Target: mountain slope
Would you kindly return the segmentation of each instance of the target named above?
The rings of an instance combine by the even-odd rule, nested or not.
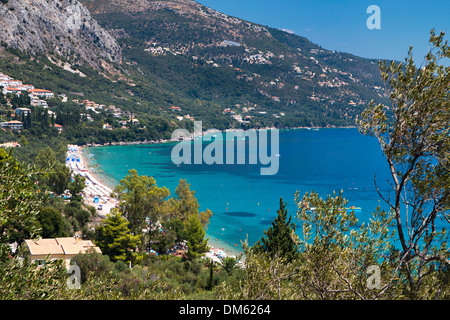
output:
[[[0,3],[0,41],[10,47],[19,49],[26,52],[35,53],[43,53],[50,56],[55,60],[62,59],[73,63],[86,64],[91,67],[98,68],[112,62],[120,63],[121,59],[121,50],[115,39],[98,24],[91,16],[89,12],[82,4],[75,0],[48,1],[44,0],[10,0],[6,3]]]
[[[149,0],[82,0],[97,21],[115,37],[123,48],[124,60],[139,69],[139,73],[152,83],[157,83],[179,97],[190,100],[184,108],[192,117],[202,113],[192,100],[202,100],[216,103],[224,110],[228,110],[238,121],[263,122],[267,124],[296,126],[301,125],[350,125],[371,99],[386,102],[381,86],[377,62],[347,54],[326,50],[302,37],[226,15],[190,0],[153,1]],[[166,107],[173,102],[169,100]]]

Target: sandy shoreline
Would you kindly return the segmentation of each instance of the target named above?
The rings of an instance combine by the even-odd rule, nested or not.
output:
[[[148,144],[161,144],[179,142],[179,140],[167,140],[147,141],[142,141],[120,142],[104,144],[89,144],[84,147],[73,145],[69,145],[68,157],[74,155],[74,160],[67,161],[67,165],[72,169],[75,174],[80,174],[85,176],[89,185],[86,189],[83,195],[84,200],[90,205],[94,206],[101,217],[104,218],[118,203],[117,199],[110,198],[113,188],[112,183],[105,183],[105,178],[102,174],[93,171],[87,155],[87,149],[92,147],[115,146],[137,145]],[[220,261],[219,256],[235,256],[243,252],[241,245],[234,246],[229,243],[218,239],[206,230],[206,237],[208,237],[208,245],[212,248],[206,254],[206,256],[216,261]],[[277,128],[267,127],[258,129],[254,128],[250,129],[233,129],[221,130],[211,129],[201,133],[204,135],[215,133],[255,131],[269,130]],[[311,130],[316,131],[320,129],[347,128],[357,128],[354,126],[346,126],[344,127],[296,127],[279,129],[280,131],[291,130]],[[192,140],[197,137],[193,134],[183,140]],[[102,206],[102,210],[98,210],[100,203]],[[98,202],[95,202],[95,197],[98,197]],[[76,159],[80,159],[78,163]]]
[[[79,174],[85,177],[86,179],[87,186],[82,194],[84,202],[87,204],[95,207],[99,216],[104,219],[111,210],[118,205],[118,200],[111,197],[112,190],[114,189],[106,184],[100,174],[93,172],[86,154],[86,150],[82,147],[74,145],[69,145],[66,160],[66,165],[72,170],[74,175]],[[204,255],[207,257],[217,262],[220,262],[220,257],[235,256],[241,251],[236,248],[233,248],[229,245],[218,240],[213,240],[209,237],[208,245],[210,246],[210,250]],[[99,210],[101,204],[102,209]]]
[[[68,145],[68,150],[66,158],[66,164],[72,171],[74,175],[80,175],[86,178],[86,187],[82,193],[83,201],[87,204],[95,207],[99,216],[103,218],[118,204],[118,200],[111,197],[112,189],[104,184],[104,183],[89,170],[86,160],[83,154],[83,148],[75,145]]]

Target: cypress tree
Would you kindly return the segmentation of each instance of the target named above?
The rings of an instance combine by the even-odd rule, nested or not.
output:
[[[288,262],[291,262],[298,257],[298,246],[292,237],[292,233],[295,232],[296,226],[291,220],[293,218],[289,215],[288,219],[288,211],[286,207],[286,203],[280,197],[280,206],[277,211],[278,215],[272,222],[272,224],[268,229],[264,231],[264,235],[261,239],[257,241],[253,247],[254,251],[258,253],[266,252],[271,257],[277,255],[287,259]]]

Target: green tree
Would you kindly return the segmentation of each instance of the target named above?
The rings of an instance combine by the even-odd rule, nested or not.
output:
[[[286,203],[280,197],[280,206],[277,212],[277,216],[268,229],[264,231],[264,236],[254,244],[254,250],[259,253],[264,252],[268,253],[272,257],[278,255],[284,258],[288,261],[291,262],[298,257],[298,251],[297,242],[295,239],[295,232],[296,228],[295,224],[291,221],[292,217],[288,215],[288,211],[286,207]]]
[[[59,195],[65,192],[65,190],[69,187],[69,183],[71,178],[71,172],[69,168],[63,163],[57,160],[56,154],[50,146],[48,146],[40,150],[35,159],[34,164],[39,168],[50,168],[41,175],[40,184],[42,187]]]
[[[222,286],[221,290],[227,293],[223,298],[230,299],[257,300],[273,300],[296,299],[301,299],[302,297],[294,277],[298,274],[296,262],[290,263],[282,257],[276,255],[271,258],[265,253],[256,252],[253,247],[249,247],[246,240],[243,244],[244,255],[245,257],[243,267],[245,271],[245,277],[242,281],[239,290],[233,290],[228,286]]]
[[[173,230],[173,226],[169,223],[165,223],[161,225],[162,228],[162,232],[157,232],[153,238],[152,237],[153,240],[149,247],[149,249],[151,249],[155,250],[159,253],[162,254],[166,254],[170,248],[174,246],[176,244],[177,238],[176,232]]]
[[[55,153],[54,152],[50,146],[47,146],[47,147],[40,150],[35,159],[35,163],[37,167],[42,168],[49,167],[53,167],[55,163],[56,159]]]
[[[185,179],[180,179],[178,186],[175,190],[176,200],[177,200],[175,205],[177,216],[183,220],[184,219],[192,215],[198,215],[200,206],[195,196],[195,191],[190,190],[190,186]]]
[[[387,258],[392,250],[395,237],[395,230],[391,230],[393,223],[393,215],[384,211],[377,209],[368,223],[360,223],[353,210],[346,210],[347,199],[343,198],[342,193],[329,195],[323,200],[316,192],[306,193],[301,199],[297,191],[295,201],[298,207],[297,217],[302,226],[302,231],[298,243],[301,254],[297,271],[293,279],[302,297],[313,300],[322,299],[369,299],[388,298],[396,295],[394,285],[398,275],[395,268]],[[379,288],[372,289],[367,286],[368,277],[367,272],[371,266],[379,267],[381,279]]]
[[[69,187],[69,184],[71,180],[71,171],[67,166],[63,164],[57,163],[48,175],[47,182],[49,190],[54,192],[55,194],[60,195],[64,193]]]
[[[103,225],[96,229],[96,243],[104,254],[108,255],[113,262],[120,260],[126,262],[134,262],[136,259],[135,251],[140,242],[141,235],[132,235],[128,226],[129,222],[123,217],[120,211],[113,209],[104,221]]]
[[[11,252],[9,244],[16,242],[20,244],[26,239],[35,237],[41,232],[37,220],[40,208],[45,199],[38,196],[35,186],[36,179],[40,172],[35,168],[22,165],[3,149],[0,149],[0,202],[2,205],[0,207],[0,259],[4,259]]]
[[[164,187],[159,188],[156,184],[156,181],[151,177],[138,175],[137,170],[131,169],[125,178],[121,180],[114,190],[112,194],[120,200],[119,207],[129,222],[131,231],[136,234],[141,234],[143,229],[148,228],[150,237],[152,240],[154,232],[158,230],[157,225],[162,213],[163,202],[170,194],[169,190]]]
[[[51,300],[64,298],[67,292],[66,271],[63,260],[48,261],[45,265],[38,268],[35,263],[31,262],[25,254],[25,258],[21,259],[15,258],[4,264],[0,264],[0,300]]]
[[[408,280],[410,295],[416,298],[420,297],[421,286],[426,283],[425,279],[443,268],[448,268],[450,264],[448,247],[446,243],[447,232],[445,228],[439,229],[435,226],[439,219],[450,222],[450,104],[449,100],[450,76],[450,67],[445,67],[440,63],[442,59],[450,58],[450,48],[444,38],[444,31],[437,35],[433,29],[430,33],[429,50],[421,67],[415,65],[411,47],[404,63],[380,63],[381,76],[384,82],[392,105],[388,107],[381,104],[372,103],[362,114],[357,124],[362,133],[376,137],[386,158],[391,175],[392,194],[378,193],[394,212],[400,246],[397,253],[399,266]]]
[[[41,227],[41,236],[44,238],[50,238],[63,237],[68,236],[65,231],[64,223],[63,218],[60,212],[53,208],[49,207],[41,207],[38,217],[38,220]]]
[[[7,102],[7,101],[3,93],[3,86],[0,86],[0,104],[6,104]],[[1,1],[2,2],[5,0]]]
[[[211,259],[209,263],[209,276],[207,286],[206,285],[207,290],[212,290],[214,285],[214,264],[215,264],[213,260]]]
[[[226,256],[227,257],[221,257],[221,268],[230,276],[232,275],[233,271],[237,269],[239,266],[238,262],[238,258]]]
[[[85,182],[86,178],[78,174],[73,176],[73,180],[68,183],[67,187],[71,195],[71,201],[76,201],[81,199],[80,193],[84,190],[85,186]]]
[[[205,231],[199,218],[195,215],[191,215],[188,219],[186,224],[187,242],[188,250],[187,255],[189,259],[194,259],[202,255],[209,250],[208,243],[208,239],[205,239]]]
[[[167,201],[167,207],[166,211],[168,212],[167,218],[170,220],[170,224],[173,230],[176,232],[178,240],[186,239],[187,234],[186,225],[187,227],[187,222],[192,215],[198,218],[205,229],[209,222],[209,221],[213,214],[211,210],[207,209],[203,212],[199,212],[199,208],[200,206],[195,196],[195,191],[190,190],[190,186],[185,179],[180,179],[179,183],[175,191],[175,197],[171,198]]]
[[[113,269],[113,264],[110,260],[108,256],[100,253],[95,252],[86,253],[77,255],[72,258],[73,262],[80,268],[81,276],[81,282],[83,283],[87,281],[90,276],[103,276],[109,274]]]
[[[21,147],[26,146],[28,146],[29,143],[24,135],[20,135],[22,136],[20,137],[18,142]]]

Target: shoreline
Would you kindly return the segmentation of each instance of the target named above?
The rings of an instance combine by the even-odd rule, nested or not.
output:
[[[81,147],[80,145],[81,154],[81,158],[82,156],[85,166],[86,170],[93,176],[103,185],[107,188],[111,190],[111,192],[113,191],[116,185],[115,183],[109,182],[105,182],[105,180],[109,180],[101,173],[94,170],[94,164],[90,158],[89,159],[89,154],[90,154],[87,147]],[[97,166],[102,165],[97,163]]]
[[[103,220],[111,210],[111,209],[117,206],[118,200],[112,197],[111,198],[112,189],[102,181],[101,177],[98,177],[95,173],[90,170],[88,162],[84,155],[83,147],[75,145],[68,145],[68,151],[66,157],[66,164],[72,171],[74,175],[80,175],[86,178],[86,186],[82,193],[83,201],[87,204],[96,208],[97,213]]]
[[[256,128],[244,129],[231,129],[233,128],[223,130],[215,129],[210,129],[203,131],[201,136],[203,136],[214,133],[240,132],[253,131],[278,130],[282,131],[295,130],[311,130],[316,131],[320,129],[356,129],[358,126],[344,126],[340,127],[297,127],[281,128],[281,129],[273,127]],[[183,141],[190,141],[194,139],[199,136],[194,133],[190,133],[189,137],[182,140],[171,139],[167,139],[135,141],[130,141],[112,142],[101,144],[87,144],[81,148],[101,147],[116,146],[139,145],[161,144],[178,142]]]
[[[69,150],[72,149],[72,155],[79,157],[80,161],[75,163],[75,166],[71,163],[75,161],[69,161],[69,167],[73,169],[74,174],[81,174],[86,177],[86,179],[95,184],[100,190],[104,190],[110,196],[114,187],[109,185],[104,181],[105,177],[103,177],[101,173],[96,172],[92,170],[92,164],[88,156],[86,148],[81,146],[69,145]],[[205,229],[208,240],[209,251],[205,253],[205,256],[214,260],[215,261],[220,261],[219,256],[227,257],[236,257],[243,250],[237,250],[230,245],[217,239],[212,240],[212,236]],[[107,205],[103,204],[103,209],[98,211],[98,204],[93,204],[93,199],[94,197],[90,189],[85,188],[83,200],[87,202],[87,204],[92,205],[97,209],[97,214],[103,219],[105,219],[110,210],[118,205],[118,199],[110,198],[111,205]],[[102,197],[106,197],[104,193]],[[78,162],[80,165],[76,165]],[[70,151],[68,153],[69,156]]]
[[[93,160],[88,157],[89,148],[118,146],[137,145],[154,145],[181,142],[178,140],[167,140],[161,139],[161,140],[121,142],[116,142],[104,144],[89,144],[85,146],[79,147],[87,169],[90,173],[93,176],[104,185],[112,190],[115,186],[111,186],[111,183],[105,183],[106,175],[92,170],[91,161]],[[213,235],[208,233],[205,229],[208,240],[208,244],[211,248],[208,257],[212,251],[222,250],[222,253],[231,256],[235,256],[240,253],[243,253],[242,247],[239,245],[235,247],[224,240],[219,240]],[[270,128],[264,128],[258,129],[254,128],[245,130],[246,129],[228,129],[224,130],[210,129],[202,132],[202,136],[209,134],[218,133],[235,132],[256,131],[271,130],[277,128],[268,127]],[[316,131],[322,129],[351,129],[358,128],[355,126],[347,126],[345,127],[298,127],[278,129],[279,131],[300,130],[307,130]],[[191,134],[189,138],[184,139],[184,141],[192,141],[198,136]]]

